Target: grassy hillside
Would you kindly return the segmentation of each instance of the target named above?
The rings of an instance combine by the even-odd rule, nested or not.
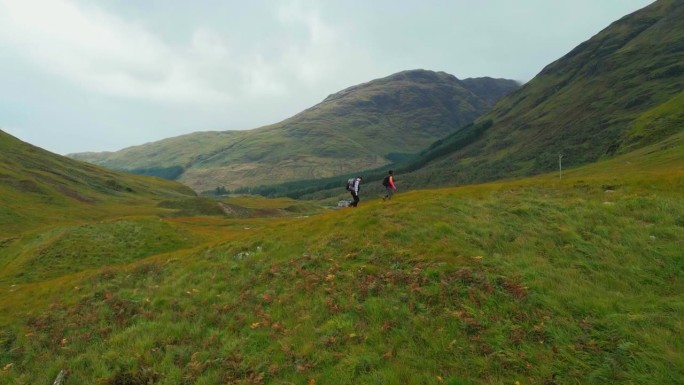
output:
[[[138,210],[142,207],[151,206],[156,200],[195,196],[194,192],[181,184],[157,178],[142,177],[115,172],[101,167],[59,156],[28,144],[0,131],[0,240],[27,229],[44,224],[55,218],[95,220],[106,217],[113,212],[119,213]]]
[[[217,186],[231,189],[296,180],[327,177],[361,169],[368,169],[395,161],[420,150],[439,138],[456,131],[490,109],[495,101],[518,86],[514,81],[486,78],[460,80],[443,72],[417,70],[403,72],[346,89],[330,96],[320,103],[280,123],[248,131],[205,132],[192,134],[129,148],[113,153],[96,153],[72,154],[73,157],[116,169],[177,179],[198,191],[214,190]]]
[[[501,100],[491,111],[478,119],[477,124],[446,137],[423,154],[432,163],[423,170],[406,178],[415,186],[432,186],[479,182],[547,172],[558,168],[558,155],[563,153],[563,163],[567,166],[584,164],[622,154],[659,141],[684,129],[684,44],[684,5],[681,1],[662,0],[617,21],[546,68],[530,82]],[[492,125],[485,130],[477,130],[486,122]]]
[[[684,382],[684,323],[684,260],[684,133],[678,135],[609,161],[567,171],[560,180],[556,174],[487,184],[400,193],[389,203],[364,195],[359,207],[331,211],[308,217],[242,218],[207,216],[144,219],[139,231],[120,232],[130,219],[116,217],[71,228],[68,233],[28,235],[10,245],[36,267],[19,276],[19,270],[0,269],[0,384],[51,383],[61,370],[68,371],[67,383],[136,384],[426,384],[655,384],[672,384]],[[54,261],[74,256],[79,244],[96,251],[79,256],[86,263],[79,272],[70,272]],[[247,207],[267,206],[263,203],[241,198],[231,203]],[[274,200],[272,207],[288,207],[291,202]],[[55,239],[40,247],[35,246],[47,238]],[[69,218],[54,219],[55,226]]]

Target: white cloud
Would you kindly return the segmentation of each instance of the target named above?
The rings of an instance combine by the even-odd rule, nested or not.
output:
[[[66,0],[0,0],[0,39],[20,55],[24,55],[32,64],[97,92],[123,97],[166,102],[223,104],[239,97],[253,98],[285,96],[293,88],[304,86],[311,87],[335,73],[339,64],[338,58],[347,45],[332,26],[325,23],[315,11],[298,2],[287,2],[272,15],[278,37],[273,40],[250,46],[244,52],[235,52],[223,36],[198,24],[185,47],[171,45],[138,22],[122,19],[93,6],[79,6]],[[295,33],[304,30],[303,38]]]
[[[298,1],[288,1],[281,4],[272,15],[277,36],[276,39],[261,41],[244,54],[242,69],[244,95],[251,98],[266,97],[289,97],[293,92],[320,87],[321,83],[329,83],[331,79],[339,78],[341,66],[348,65],[345,61],[358,62],[362,60],[351,60],[353,56],[360,57],[361,51],[354,51],[339,30],[339,26],[327,23],[314,7]]]
[[[338,67],[343,63],[340,59],[345,58],[349,59],[352,51],[344,39],[342,34],[330,25],[325,23],[322,18],[315,10],[305,7],[299,2],[293,1],[280,8],[278,18],[286,28],[294,28],[302,24],[306,31],[306,37],[302,41],[292,42],[284,57],[285,66],[300,80],[310,86],[338,72]]]
[[[194,39],[190,56],[181,56],[179,50],[165,44],[162,40],[140,25],[122,20],[95,8],[79,8],[73,4],[62,0],[39,1],[35,0],[10,1],[0,1],[0,38],[19,55],[24,55],[34,65],[77,83],[84,87],[101,93],[130,98],[169,102],[219,103],[230,99],[229,93],[206,86],[207,81],[203,78],[201,68],[209,63],[227,60],[227,50],[205,33],[199,30]]]

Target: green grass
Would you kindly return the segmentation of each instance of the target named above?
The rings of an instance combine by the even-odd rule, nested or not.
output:
[[[624,141],[631,145],[640,144],[651,143],[680,131],[684,120],[684,90],[667,102],[641,115],[635,122],[632,128],[624,133]],[[624,147],[626,151],[632,150],[629,145]]]
[[[135,218],[52,229],[33,235],[25,236],[21,245],[22,251],[7,265],[0,276],[0,280],[10,280],[14,282],[29,282],[38,281],[92,268],[128,262],[150,256],[193,246],[199,239],[183,229],[174,226],[155,217],[150,218]]]
[[[684,381],[684,297],[682,250],[684,246],[684,149],[680,135],[636,153],[588,167],[568,170],[561,181],[553,174],[530,179],[397,194],[390,203],[364,195],[359,208],[334,210],[310,217],[236,218],[213,216],[156,219],[124,215],[106,221],[25,233],[8,242],[8,248],[25,248],[25,256],[54,255],[60,250],[74,250],[80,245],[91,245],[98,252],[72,255],[86,263],[76,275],[57,266],[36,265],[31,282],[7,275],[0,283],[0,384],[51,383],[60,370],[69,370],[68,383],[135,384],[379,384],[569,384],[670,384]],[[289,206],[293,202],[235,198],[232,204],[270,210]],[[133,236],[131,228],[144,230]],[[117,263],[106,263],[111,254]]]
[[[167,208],[175,210],[172,215],[177,216],[224,215],[224,211],[216,200],[204,197],[186,197],[181,199],[167,200],[163,201],[158,204],[159,207]]]

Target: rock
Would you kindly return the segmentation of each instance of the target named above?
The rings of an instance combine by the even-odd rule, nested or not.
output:
[[[61,385],[63,384],[65,379],[66,379],[67,373],[65,370],[60,370],[60,371],[55,380],[53,383],[53,385]]]

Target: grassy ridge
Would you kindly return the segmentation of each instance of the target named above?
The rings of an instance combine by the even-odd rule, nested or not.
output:
[[[35,282],[4,280],[1,286],[0,383],[50,383],[61,369],[69,370],[69,382],[116,384],[234,383],[239,384],[402,384],[435,383],[458,384],[534,384],[677,383],[684,381],[683,313],[684,263],[681,258],[684,235],[684,134],[631,154],[582,169],[568,170],[560,181],[555,175],[481,185],[398,194],[391,202],[363,199],[359,208],[334,211],[306,218],[246,218],[196,217],[163,220],[191,235],[197,245],[117,265]]]

